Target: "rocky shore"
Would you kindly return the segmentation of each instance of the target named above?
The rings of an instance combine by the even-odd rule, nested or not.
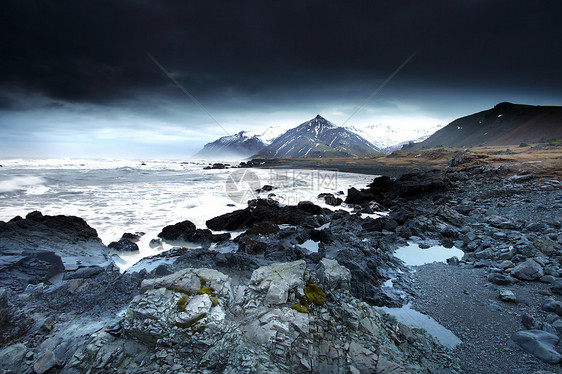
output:
[[[335,191],[325,191],[322,196],[335,208],[327,210],[307,201],[288,207],[271,200],[250,200],[247,207],[211,219],[204,230],[185,220],[162,229],[162,240],[183,239],[201,243],[201,249],[178,248],[142,261],[121,275],[94,230],[78,217],[44,216],[38,212],[0,223],[0,372],[33,373],[131,372],[139,373],[252,372],[419,373],[491,372],[559,372],[561,358],[557,344],[562,333],[562,213],[561,181],[540,179],[527,171],[483,164],[466,168],[455,167],[404,174],[397,178],[378,177],[365,189],[352,188],[338,199]],[[444,347],[424,330],[407,326],[372,306],[399,307],[408,302],[442,323],[463,341],[454,351]],[[428,264],[413,271],[394,256],[394,250],[411,242],[427,247],[437,244],[462,249],[464,257],[450,259],[449,264]],[[381,210],[389,213],[376,219],[367,215]],[[353,213],[336,208],[341,203],[353,208]],[[217,234],[212,231],[234,231],[242,234]],[[490,365],[483,366],[483,356]]]

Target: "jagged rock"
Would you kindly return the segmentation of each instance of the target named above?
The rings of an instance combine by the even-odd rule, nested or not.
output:
[[[543,276],[544,272],[542,266],[532,259],[525,260],[526,261],[515,266],[511,272],[512,275],[519,279],[531,281],[536,280]]]
[[[37,283],[65,269],[74,270],[81,266],[87,266],[94,265],[106,267],[112,263],[108,255],[107,247],[104,246],[95,229],[91,228],[82,218],[71,216],[45,216],[36,211],[28,214],[25,219],[17,216],[8,222],[0,222],[0,251],[2,255],[0,263],[0,284],[9,285],[20,289],[30,283]]]
[[[513,334],[511,338],[514,343],[527,352],[542,360],[552,364],[558,364],[561,358],[560,354],[555,350],[554,346],[558,343],[559,339],[558,336],[549,333],[541,330],[528,330],[524,331],[520,331]]]
[[[107,246],[117,251],[128,252],[132,252],[139,251],[139,248],[137,244],[128,239],[123,239],[123,238],[116,242],[112,242]]]
[[[517,225],[508,219],[500,216],[495,215],[487,218],[487,222],[491,225],[498,228],[515,230],[519,228]]]
[[[335,194],[329,193],[322,193],[318,195],[318,199],[322,199],[324,200],[326,204],[333,206],[338,206],[342,204],[343,202],[344,201],[340,198],[333,195]]]
[[[507,302],[517,302],[517,299],[514,293],[510,290],[508,290],[502,289],[501,291],[500,289],[499,296],[500,300]]]
[[[348,269],[338,264],[337,260],[333,260],[324,258],[320,261],[316,267],[316,275],[318,279],[318,283],[320,287],[329,292],[347,292],[350,290],[351,274]]]
[[[238,244],[238,251],[254,255],[257,254],[262,254],[266,251],[267,247],[266,243],[254,240],[246,236],[241,236],[243,237],[237,238]]]
[[[49,350],[40,353],[38,357],[33,366],[34,372],[38,374],[42,374],[48,371],[58,365],[58,361],[57,361],[54,353]]]
[[[5,349],[0,350],[0,369],[6,370],[8,372],[19,372],[22,367],[25,358],[28,351],[27,347],[23,344],[17,343],[4,348]]]
[[[230,239],[231,235],[229,233],[219,234],[213,234],[209,229],[197,229],[195,225],[189,219],[175,224],[164,227],[158,236],[166,240],[179,240],[197,243],[209,244],[212,242],[222,242]]]
[[[0,288],[0,330],[3,326],[5,322],[6,323],[10,319],[11,313],[10,307],[8,303],[8,289],[4,288]]]
[[[321,215],[328,212],[308,201],[301,202],[296,206],[280,206],[278,202],[270,200],[257,199],[255,200],[250,200],[247,208],[222,215],[211,219],[206,222],[207,227],[215,231],[226,230],[236,230],[249,227],[256,222],[270,222],[278,224],[303,225],[309,223],[317,227],[319,224],[313,222],[313,216],[317,215]]]

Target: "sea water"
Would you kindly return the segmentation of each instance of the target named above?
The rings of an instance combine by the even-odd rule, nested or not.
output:
[[[352,186],[362,188],[372,181],[374,176],[318,170],[226,169],[202,170],[210,163],[203,161],[183,161],[79,160],[58,159],[42,160],[29,160],[14,159],[0,161],[0,220],[7,221],[18,215],[24,217],[27,213],[37,210],[46,215],[74,215],[84,218],[89,225],[96,229],[104,244],[119,240],[124,232],[145,232],[138,243],[140,252],[119,254],[123,261],[119,265],[123,270],[144,257],[156,254],[172,247],[165,243],[161,249],[150,248],[149,243],[165,226],[189,219],[199,228],[206,228],[205,222],[211,218],[247,206],[247,200],[258,197],[277,199],[281,204],[292,205],[307,200],[332,209],[342,209],[330,207],[317,197],[319,193],[345,191]],[[277,188],[271,191],[254,192],[267,183]]]

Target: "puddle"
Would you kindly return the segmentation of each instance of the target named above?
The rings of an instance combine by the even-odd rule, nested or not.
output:
[[[447,329],[432,318],[411,308],[410,303],[400,308],[376,307],[375,309],[379,311],[383,311],[396,317],[399,322],[411,327],[417,327],[425,329],[428,333],[434,337],[444,346],[451,349],[462,343],[462,342],[454,333]]]
[[[403,261],[407,266],[417,266],[434,262],[446,262],[446,259],[456,256],[460,259],[464,254],[464,252],[456,247],[448,248],[438,245],[424,249],[420,248],[418,244],[414,243],[409,243],[407,246],[399,248],[395,251],[394,255]]]

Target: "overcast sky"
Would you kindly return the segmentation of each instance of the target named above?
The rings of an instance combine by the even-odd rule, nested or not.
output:
[[[489,108],[502,101],[543,105],[562,105],[562,0],[362,1],[273,1],[67,0],[2,0],[0,4],[2,43],[0,78],[0,157],[65,157],[186,158],[217,137],[243,130],[259,130],[274,125],[297,125],[320,114],[338,125],[344,123],[359,106],[364,105],[347,124],[410,123],[414,126],[445,124],[458,117]],[[147,55],[151,55],[208,110],[221,127],[168,78]],[[372,100],[364,101],[414,52],[414,56]]]

